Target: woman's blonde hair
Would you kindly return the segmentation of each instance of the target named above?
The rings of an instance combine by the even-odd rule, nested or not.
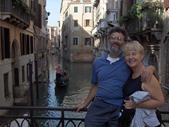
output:
[[[125,55],[128,54],[129,51],[133,51],[134,50],[138,52],[143,55],[144,55],[144,48],[138,41],[134,40],[127,42],[124,46],[123,51],[124,49],[124,53]]]

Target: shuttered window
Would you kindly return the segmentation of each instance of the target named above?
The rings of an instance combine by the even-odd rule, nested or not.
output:
[[[1,59],[10,58],[10,37],[9,33],[10,35],[9,30],[10,29],[6,28],[0,27],[0,45],[1,51],[0,49],[1,53]]]

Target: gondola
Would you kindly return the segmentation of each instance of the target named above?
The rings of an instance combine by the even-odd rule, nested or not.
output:
[[[61,87],[69,85],[68,84],[69,79],[67,73],[66,72],[62,73],[64,74],[56,73],[56,78],[55,82],[56,86],[60,86],[58,87],[62,86]]]

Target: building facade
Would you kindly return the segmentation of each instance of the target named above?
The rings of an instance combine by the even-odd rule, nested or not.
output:
[[[47,48],[49,40],[48,35],[47,26],[47,22],[49,14],[46,10],[46,0],[34,0],[34,10],[36,17],[35,15],[33,22],[34,20],[34,41],[35,45],[34,49],[35,63],[35,67],[36,69],[35,74],[36,82],[39,83],[48,82],[48,80],[49,72],[47,68],[48,68],[48,50]]]
[[[58,27],[54,26],[48,26],[48,31],[49,41],[48,45],[49,53],[53,54],[58,53],[61,51],[59,50],[60,48],[59,33],[59,31]]]
[[[61,7],[61,16],[60,20],[61,34],[62,54],[65,59],[70,61],[73,62],[91,62],[93,58],[93,54],[92,51],[93,47],[93,43],[91,33],[91,31],[93,27],[93,8],[90,0],[62,0]]]
[[[39,8],[45,7],[41,4],[40,6],[40,2],[36,3],[34,2],[36,1],[28,0],[23,0],[25,1],[19,0],[0,0],[1,5],[0,8],[0,14],[1,12],[0,19],[0,86],[1,88],[0,93],[0,97],[1,105],[6,105],[21,104],[22,102],[27,103],[28,101],[26,95],[29,89],[30,81],[34,82],[35,80],[36,75],[35,70],[36,70],[35,65],[35,54],[34,54],[36,50],[36,32],[35,27],[38,27],[35,22],[35,18],[37,15],[35,8],[36,4],[39,4]],[[43,11],[40,11],[38,16],[42,17],[43,13],[40,13]],[[45,4],[45,2],[46,1],[42,0],[40,1]]]

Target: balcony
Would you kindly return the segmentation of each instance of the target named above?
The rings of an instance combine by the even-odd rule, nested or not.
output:
[[[29,27],[30,21],[30,11],[26,4],[25,5],[22,1],[18,0],[20,1],[14,0],[0,0],[0,20],[6,21],[10,23],[23,29],[25,29]]]

